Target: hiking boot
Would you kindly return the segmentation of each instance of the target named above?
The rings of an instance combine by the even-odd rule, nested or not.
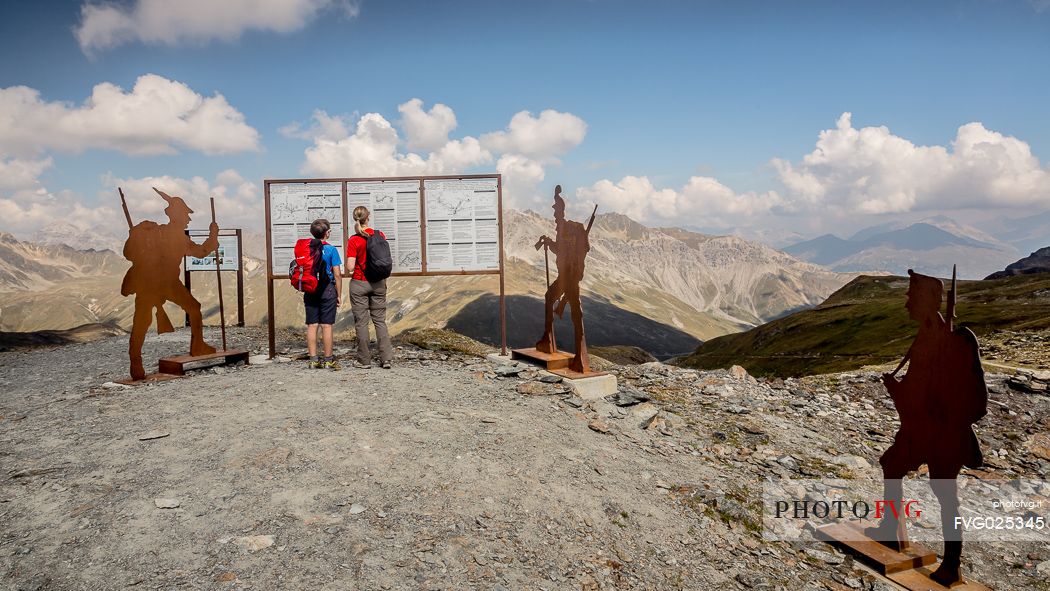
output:
[[[388,361],[381,363],[381,367],[388,370],[392,368],[391,363]]]
[[[309,361],[308,367],[311,369],[322,369],[324,365],[323,361],[319,359]]]
[[[370,363],[363,363],[357,360],[355,360],[353,364],[354,368],[361,369],[371,369],[371,366],[372,367]]]
[[[338,371],[342,369],[341,363],[340,365],[338,361],[334,360],[328,360],[323,363],[323,367],[334,371]]]

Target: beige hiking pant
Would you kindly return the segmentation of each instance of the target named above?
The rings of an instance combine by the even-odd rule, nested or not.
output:
[[[372,283],[360,280],[350,280],[350,289],[351,309],[354,318],[358,345],[357,360],[363,364],[371,364],[371,353],[369,345],[369,333],[368,320],[371,319],[374,325],[379,349],[380,363],[386,363],[392,361],[393,353],[391,342],[386,323],[386,302],[387,286],[385,279],[378,282]]]

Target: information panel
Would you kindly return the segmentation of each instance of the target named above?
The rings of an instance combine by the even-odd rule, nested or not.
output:
[[[437,271],[471,271],[496,270],[500,269],[499,252],[499,216],[498,183],[496,178],[476,179],[425,179],[426,255],[428,272]]]
[[[220,270],[227,271],[235,271],[239,269],[240,257],[238,250],[238,240],[236,235],[218,235],[219,244],[217,249],[204,258],[186,256],[184,263],[186,271],[216,271],[216,255],[219,260]],[[205,241],[209,235],[208,230],[189,230],[188,234],[193,241],[199,244]]]
[[[348,236],[354,233],[352,213],[355,207],[363,205],[371,212],[370,226],[384,233],[390,245],[394,272],[418,272],[422,270],[422,248],[419,181],[385,181],[347,182],[347,197],[348,219],[351,226],[348,230]]]
[[[294,247],[297,240],[303,238],[311,238],[310,227],[313,221],[319,218],[327,219],[331,224],[331,238],[329,242],[338,249],[341,259],[345,259],[342,222],[343,216],[342,183],[297,183],[270,183],[269,190],[272,274],[287,275],[290,263],[294,258]]]

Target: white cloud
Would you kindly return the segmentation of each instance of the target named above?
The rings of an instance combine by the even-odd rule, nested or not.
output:
[[[100,193],[100,198],[115,198],[117,187],[122,188],[127,199],[130,212],[135,223],[147,218],[163,223],[166,219],[163,213],[166,203],[153,190],[153,186],[171,195],[182,197],[193,211],[191,227],[206,228],[211,221],[209,198],[215,197],[217,223],[223,227],[236,227],[260,230],[263,217],[263,203],[261,190],[258,185],[245,179],[235,170],[229,169],[218,173],[212,182],[198,175],[188,179],[166,175],[135,178],[119,178],[109,174],[103,177],[104,191]]]
[[[422,99],[412,99],[397,107],[402,116],[400,123],[407,141],[403,141],[394,125],[378,113],[364,114],[353,127],[348,116],[329,116],[325,111],[314,111],[314,124],[304,131],[298,123],[282,128],[282,133],[290,137],[309,137],[314,143],[305,150],[305,160],[301,168],[303,174],[331,177],[356,177],[460,174],[496,162],[496,171],[502,174],[505,202],[512,207],[530,207],[538,204],[537,184],[545,178],[545,166],[557,163],[554,157],[578,145],[586,131],[586,124],[575,115],[548,110],[536,119],[524,111],[514,115],[506,131],[483,135],[481,139],[469,136],[449,140],[449,134],[456,126],[456,116],[451,108],[438,103],[425,112]],[[410,150],[422,148],[418,151],[402,151],[402,145]]]
[[[39,188],[40,184],[38,178],[44,171],[53,165],[53,158],[31,159],[7,158],[0,157],[0,190],[20,191]]]
[[[338,10],[348,18],[355,18],[360,12],[360,3],[354,0],[134,0],[127,4],[87,2],[81,6],[81,21],[74,29],[74,34],[82,50],[87,54],[135,42],[155,45],[202,44],[215,40],[234,41],[247,31],[286,33],[301,30],[325,11]]]
[[[431,174],[454,174],[492,161],[492,154],[482,148],[477,139],[469,136],[459,140],[448,140],[439,148],[430,152],[426,158],[414,152],[403,153],[399,149],[400,140],[397,130],[383,117],[376,113],[368,113],[359,119],[353,134],[339,138],[323,131],[325,126],[320,125],[312,147],[305,149],[306,160],[302,167],[302,173],[326,176],[397,176]]]
[[[578,146],[586,136],[587,126],[582,119],[570,113],[564,113],[549,109],[541,112],[538,118],[527,111],[521,111],[513,116],[505,131],[488,133],[481,136],[481,144],[492,151],[504,153],[518,153],[537,160],[548,161]]]
[[[167,220],[162,211],[167,205],[151,188],[156,187],[172,195],[182,197],[194,211],[191,228],[207,228],[210,222],[209,197],[215,197],[217,222],[224,228],[238,227],[260,232],[263,214],[261,191],[257,185],[231,169],[220,172],[211,183],[200,176],[186,179],[164,175],[138,178],[119,178],[108,173],[102,179],[103,190],[98,192],[98,205],[87,205],[82,197],[70,191],[51,192],[42,186],[0,194],[0,231],[6,231],[25,239],[48,242],[60,242],[75,248],[114,248],[119,251],[119,246],[126,237],[127,225],[119,203],[117,188],[122,187],[134,223],[149,219],[163,224]]]
[[[300,123],[294,122],[279,128],[279,133],[287,138],[310,140],[320,138],[335,141],[343,139],[349,136],[348,130],[352,123],[353,116],[347,115],[340,115],[330,116],[325,110],[316,109],[313,114],[313,124],[309,127],[304,129]]]
[[[399,138],[396,130],[381,114],[369,113],[359,118],[354,134],[338,139],[321,134],[314,138],[314,145],[305,151],[306,159],[301,169],[304,174],[313,174],[321,176],[390,176],[422,174],[426,167],[426,162],[416,153],[403,154],[398,151]]]
[[[448,135],[457,125],[456,117],[452,109],[445,105],[440,103],[434,105],[429,112],[423,110],[423,103],[421,99],[414,98],[398,106],[398,110],[402,116],[402,126],[406,135],[408,148],[429,151],[439,149],[448,142]]]
[[[50,192],[43,187],[32,189],[17,190],[0,196],[0,231],[6,231],[22,237],[31,238],[43,230],[59,224],[67,225],[78,231],[106,228],[112,231],[119,216],[116,209],[104,206],[92,207],[85,205],[71,191]],[[75,243],[69,246],[78,247]]]
[[[60,102],[44,102],[38,91],[24,86],[0,88],[0,143],[8,154],[35,154],[48,149],[77,152],[92,148],[112,149],[135,155],[170,154],[181,148],[196,150],[209,154],[222,154],[258,149],[259,134],[244,122],[244,117],[219,94],[206,98],[179,82],[149,74],[139,77],[130,93],[108,82],[95,85],[91,96],[79,107]]]
[[[997,208],[1050,204],[1050,174],[1033,154],[1027,142],[986,129],[979,121],[958,127],[956,137],[950,146],[919,146],[890,132],[885,126],[853,129],[850,113],[844,113],[837,122],[836,128],[822,131],[814,150],[797,163],[776,159],[772,161],[795,209],[831,208],[846,213],[881,214],[940,209]]]
[[[617,182],[602,180],[588,187],[581,188],[576,191],[578,211],[584,210],[597,203],[604,211],[616,211],[641,222],[676,225],[702,225],[706,227],[728,227],[753,216],[765,213],[783,204],[783,199],[775,191],[738,193],[711,177],[694,176],[680,189],[656,188],[648,177],[626,176]]]
[[[540,195],[538,184],[545,179],[545,169],[540,163],[519,154],[504,154],[499,159],[496,165],[496,170],[502,175],[502,179],[506,201],[519,208],[540,208],[544,200]]]

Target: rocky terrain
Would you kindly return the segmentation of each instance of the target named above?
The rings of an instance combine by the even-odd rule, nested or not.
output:
[[[184,379],[128,388],[110,382],[126,373],[126,340],[120,337],[50,349],[0,354],[0,587],[15,589],[338,589],[893,589],[892,584],[826,544],[764,541],[756,503],[765,479],[877,475],[877,459],[895,431],[895,416],[874,372],[779,380],[756,380],[742,369],[699,371],[660,364],[618,365],[595,361],[619,377],[620,393],[606,400],[584,401],[533,368],[478,358],[485,348],[439,332],[415,334],[398,348],[394,370],[317,371],[293,360],[303,344],[284,334],[280,362],[205,370]],[[1050,477],[1050,421],[1046,373],[992,374],[990,412],[978,427],[989,465],[962,478]],[[1050,544],[967,543],[965,571],[996,589],[1048,589]],[[148,357],[184,349],[188,336],[183,331],[147,340]],[[258,329],[232,330],[231,343],[261,352],[264,340]]]
[[[1050,273],[1050,247],[1044,247],[1033,252],[1028,256],[1008,265],[1004,270],[993,273],[986,277],[986,279],[996,279],[1016,275],[1042,273]]]

